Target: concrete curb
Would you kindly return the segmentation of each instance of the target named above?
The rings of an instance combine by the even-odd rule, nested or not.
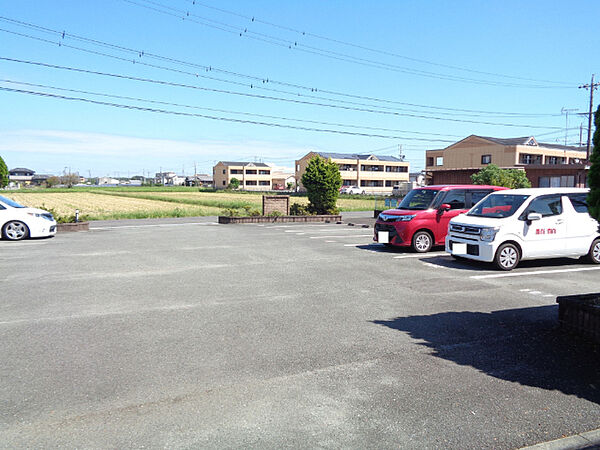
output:
[[[527,447],[524,447],[520,450],[570,450],[585,449],[600,448],[600,429],[596,429],[591,431],[543,443],[542,443]]]
[[[89,231],[89,222],[79,222],[75,223],[61,223],[57,224],[57,232],[68,232],[85,231]]]

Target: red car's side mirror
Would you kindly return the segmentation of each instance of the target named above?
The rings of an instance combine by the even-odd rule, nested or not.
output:
[[[444,213],[442,212],[447,211],[451,209],[451,205],[449,204],[444,203],[443,205],[442,203],[438,209],[439,214],[440,213]]]

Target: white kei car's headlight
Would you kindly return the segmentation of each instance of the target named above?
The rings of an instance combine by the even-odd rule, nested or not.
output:
[[[495,227],[485,227],[481,229],[480,238],[483,241],[490,242],[494,240],[499,228]]]

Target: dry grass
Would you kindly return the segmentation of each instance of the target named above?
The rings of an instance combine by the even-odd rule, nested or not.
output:
[[[235,193],[229,192],[196,192],[192,191],[182,192],[151,192],[135,191],[113,192],[105,190],[78,192],[53,192],[49,190],[32,192],[7,192],[2,194],[24,205],[45,209],[51,209],[57,216],[72,216],[77,208],[81,217],[90,220],[151,217],[214,216],[227,214],[227,209],[234,209],[242,213],[246,209],[261,210],[262,194]],[[354,198],[343,198],[338,200],[338,208],[343,211],[371,210],[374,206],[374,199]],[[308,204],[308,198],[292,196],[289,204],[298,203],[304,205]]]
[[[97,218],[110,218],[130,213],[134,215],[145,212],[166,212],[173,211],[177,207],[171,203],[151,200],[103,195],[85,192],[75,193],[37,193],[33,194],[23,193],[7,193],[6,196],[24,205],[45,209],[51,209],[60,215],[72,215],[77,208],[82,216]],[[218,215],[221,209],[208,207],[197,207],[197,215]],[[193,212],[193,208],[186,208]]]

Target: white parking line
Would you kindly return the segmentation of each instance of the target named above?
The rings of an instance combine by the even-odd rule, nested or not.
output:
[[[90,227],[90,231],[101,230],[113,229],[128,228],[135,228],[158,227],[164,227],[187,226],[194,226],[192,225],[200,226],[215,225],[219,224],[215,222],[204,222],[202,223],[188,223],[166,224],[155,224],[133,225],[107,226],[103,227]]]
[[[368,245],[375,245],[377,244],[371,241],[367,241],[369,242],[360,243],[350,244],[344,244],[345,247],[354,247]]]
[[[315,224],[295,225],[283,225],[267,226],[266,228],[270,229],[279,228],[296,228],[317,227],[330,227],[335,224],[330,223],[328,224]]]
[[[333,230],[332,229],[314,230],[304,230],[300,229],[292,230],[286,230],[283,232],[288,233],[292,233],[303,232],[309,234],[331,233],[332,231],[349,232],[364,232],[364,230],[360,229],[359,229],[337,228]]]
[[[324,239],[343,238],[347,238],[366,237],[372,237],[372,233],[367,235],[338,235],[332,236],[311,236],[310,239]]]
[[[525,272],[505,273],[496,274],[480,275],[472,276],[469,278],[476,279],[498,278],[507,277],[511,277],[532,275],[547,274],[559,273],[578,272],[587,271],[600,270],[600,267],[582,267],[580,268],[567,269],[549,270],[545,270]]]
[[[392,258],[397,259],[413,258],[434,257],[447,255],[446,252],[436,252],[434,253],[424,253],[410,254],[395,256]]]

